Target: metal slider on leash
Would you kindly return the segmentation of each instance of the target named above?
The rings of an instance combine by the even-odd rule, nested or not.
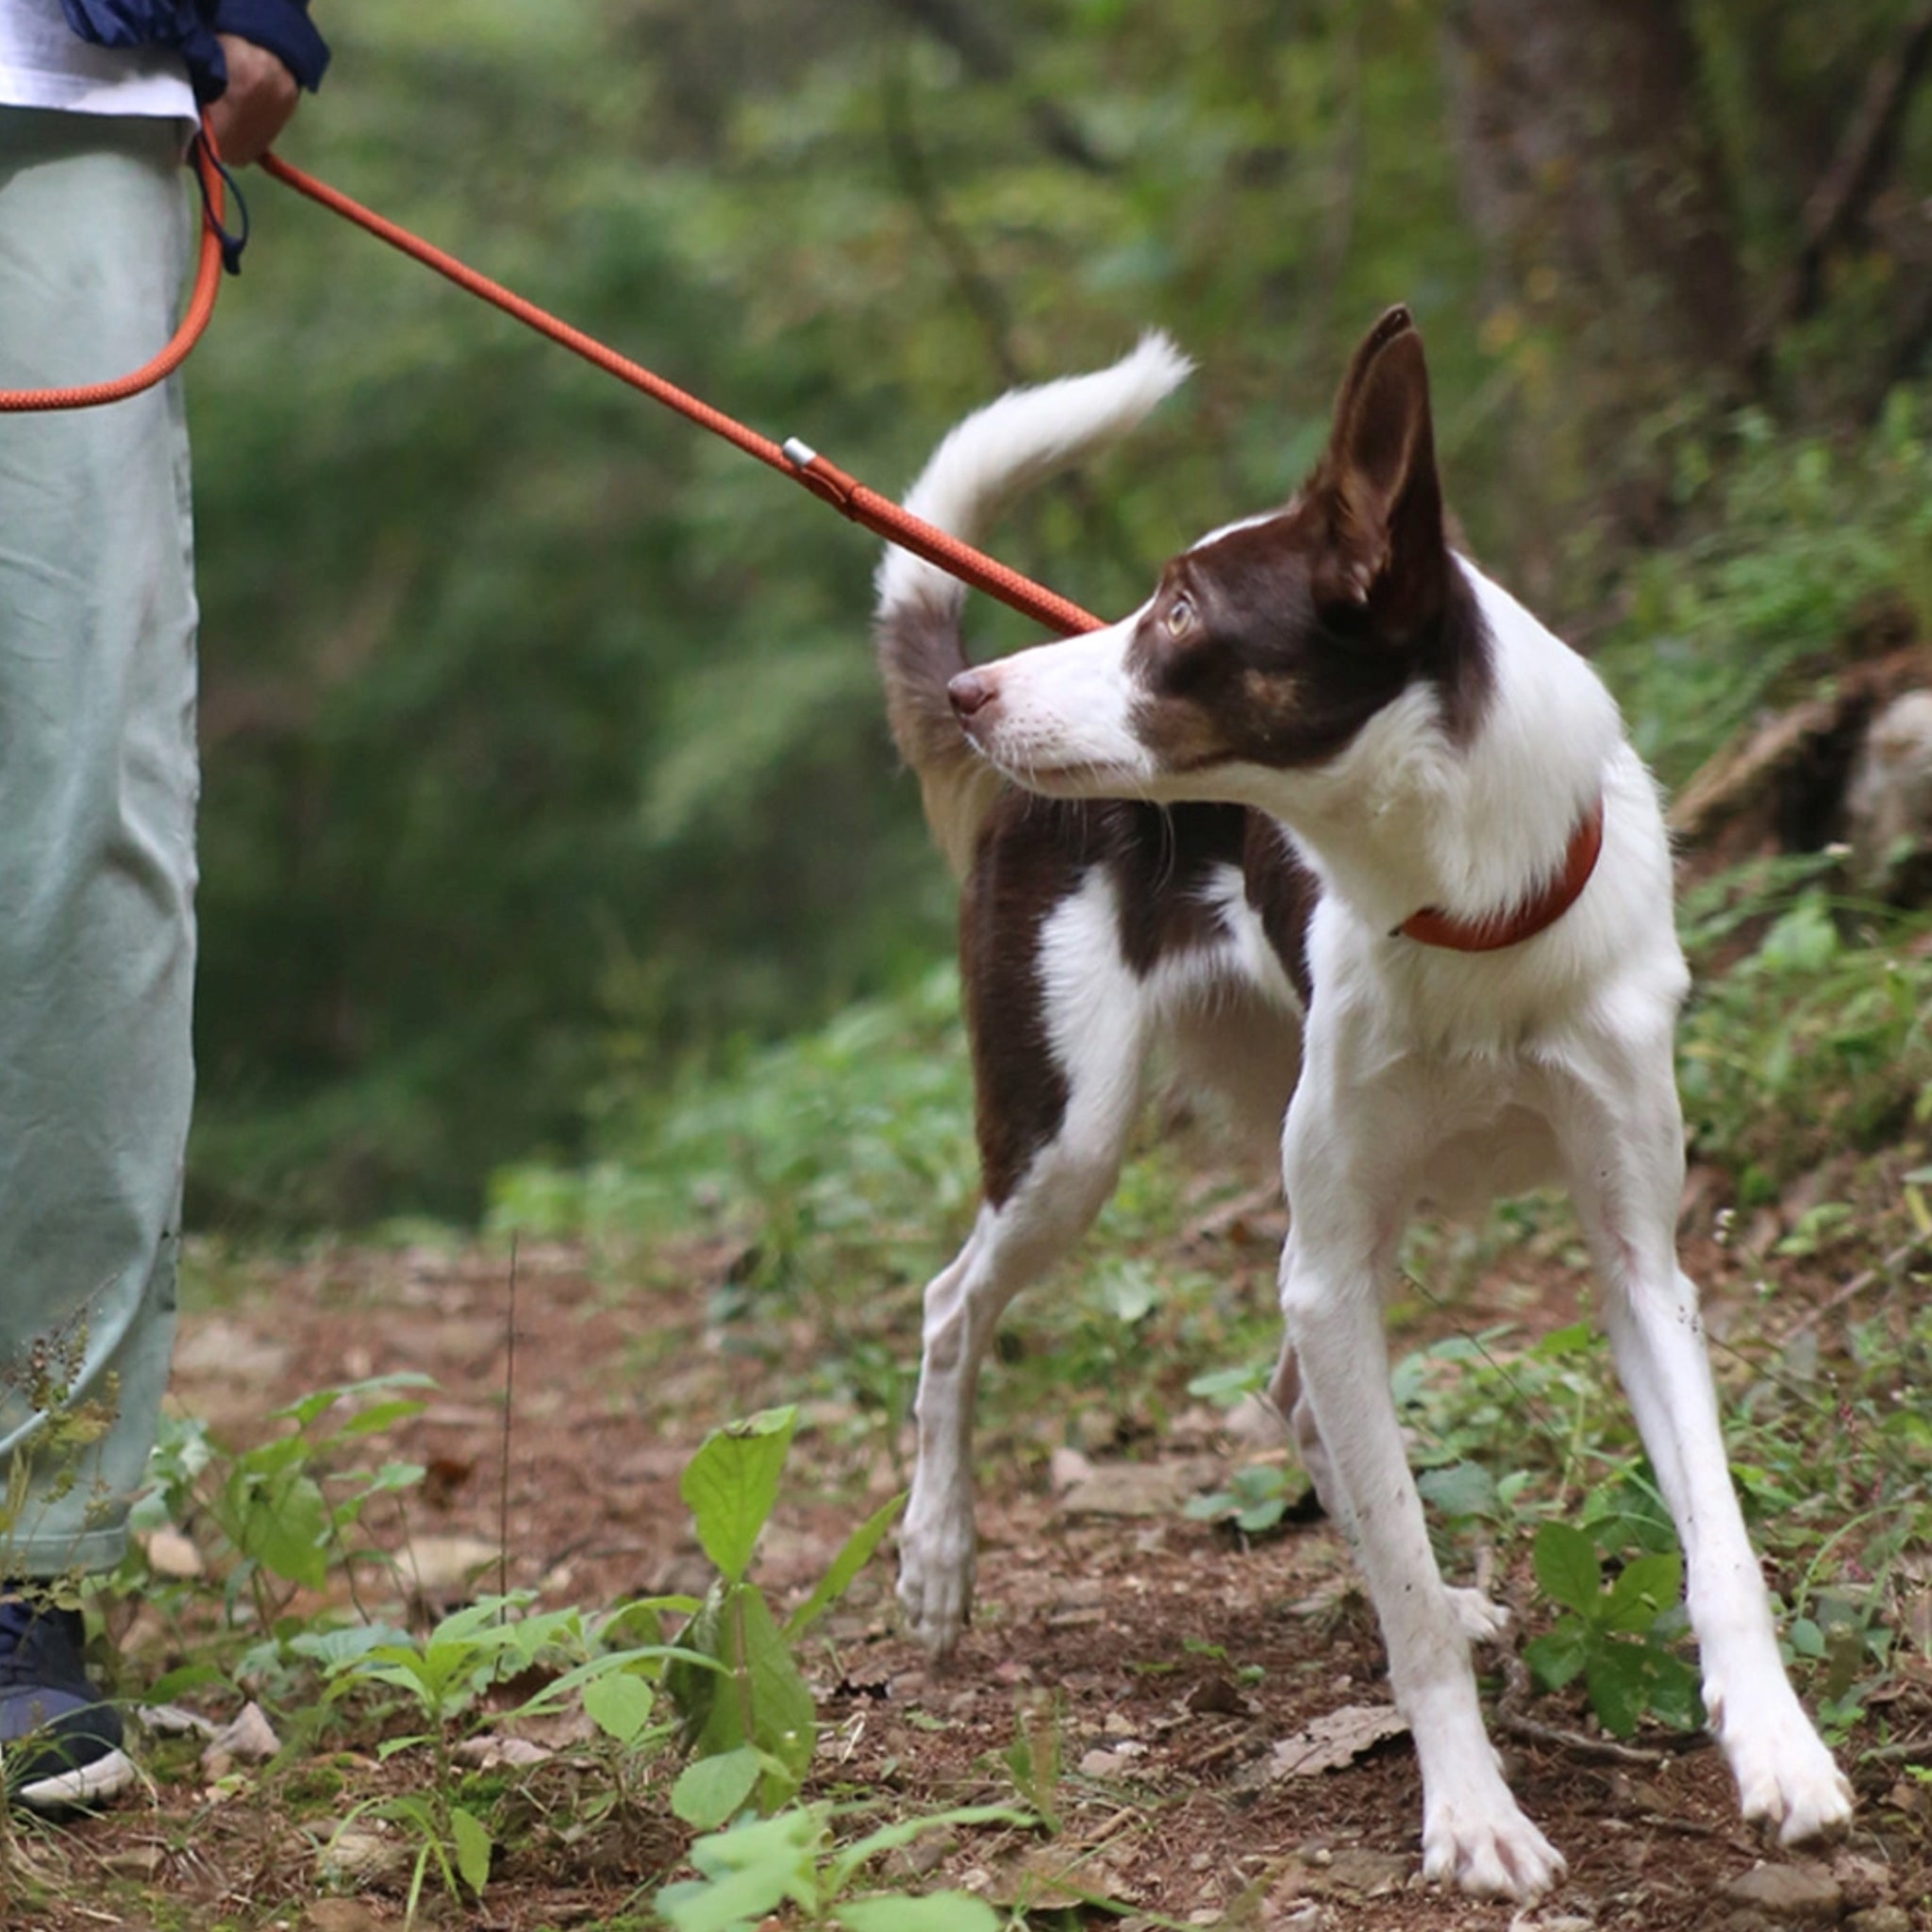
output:
[[[796,480],[849,520],[912,553],[1062,635],[1070,636],[1104,628],[1104,621],[890,500],[849,475],[795,436],[780,446]]]

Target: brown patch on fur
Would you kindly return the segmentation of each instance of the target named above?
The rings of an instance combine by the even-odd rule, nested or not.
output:
[[[1246,812],[1241,808],[1208,804],[1163,807],[1140,803],[1116,805],[1109,810],[1108,864],[1116,887],[1122,955],[1135,974],[1144,980],[1163,958],[1210,946],[1220,939],[1223,924],[1208,895],[1218,869],[1241,866]]]
[[[1127,668],[1140,690],[1134,730],[1170,773],[1243,762],[1281,769],[1324,762],[1341,751],[1374,714],[1417,680],[1434,684],[1445,732],[1465,744],[1479,724],[1493,681],[1489,641],[1472,590],[1448,549],[1421,341],[1406,309],[1391,310],[1369,332],[1341,387],[1329,445],[1306,486],[1279,515],[1232,530],[1171,562],[1128,650]]]
[[[1070,1087],[1049,1040],[1039,961],[1041,925],[1095,868],[1105,869],[1115,889],[1122,958],[1143,980],[1165,959],[1212,947],[1224,938],[1222,917],[1210,895],[1218,873],[1237,870],[1291,980],[1307,1002],[1304,930],[1320,888],[1273,824],[1238,807],[1205,804],[1165,808],[1141,802],[1053,800],[1010,790],[996,802],[983,830],[961,907],[961,962],[975,1074],[976,1126],[986,1197],[996,1208],[1012,1195],[1041,1150],[1056,1138],[1064,1120]]]
[[[1070,1090],[1047,1035],[1039,954],[1041,924],[1056,906],[1075,889],[1088,861],[1088,808],[1008,791],[997,797],[983,826],[960,906],[960,953],[963,991],[974,1060],[976,1133],[986,1198],[996,1208],[1010,1197],[1040,1149],[1055,1139],[1064,1118]]]

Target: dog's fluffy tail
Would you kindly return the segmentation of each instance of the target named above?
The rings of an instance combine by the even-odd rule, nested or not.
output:
[[[944,439],[905,498],[907,509],[970,542],[1006,502],[1129,430],[1186,376],[1192,366],[1165,335],[1151,333],[1124,359],[1108,370],[1011,392],[960,423]],[[965,587],[935,565],[890,544],[878,568],[875,636],[891,730],[902,756],[920,779],[928,824],[957,874],[964,875],[981,821],[1003,782],[976,755],[959,728],[945,693],[948,681],[968,665],[960,626]]]

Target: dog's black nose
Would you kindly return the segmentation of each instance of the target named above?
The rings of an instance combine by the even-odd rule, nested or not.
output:
[[[950,680],[947,688],[950,700],[956,714],[963,719],[977,714],[995,695],[995,681],[979,671],[968,670],[958,675]]]

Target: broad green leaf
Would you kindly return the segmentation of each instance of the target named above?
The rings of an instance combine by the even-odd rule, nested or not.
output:
[[[915,1898],[886,1896],[842,1903],[834,1911],[836,1922],[849,1932],[998,1932],[1000,1918],[985,1901],[962,1892],[949,1891]]]
[[[1621,1739],[1635,1734],[1647,1705],[1651,1673],[1649,1657],[1641,1647],[1622,1640],[1595,1645],[1585,1666],[1585,1680],[1593,1710],[1607,1730]]]
[[[1676,1605],[1681,1586],[1682,1563],[1675,1554],[1641,1557],[1627,1564],[1616,1579],[1602,1609],[1601,1627],[1610,1631],[1638,1636],[1649,1632],[1660,1614]]]
[[[1810,1658],[1824,1658],[1827,1654],[1826,1639],[1822,1628],[1813,1619],[1800,1617],[1791,1620],[1788,1631],[1788,1641],[1795,1655]]]
[[[743,1932],[761,1922],[779,1906],[797,1895],[797,1875],[786,1867],[775,1865],[733,1870],[717,1878],[678,1883],[659,1890],[656,1907],[677,1932]]]
[[[771,1812],[796,1792],[816,1745],[813,1701],[761,1593],[750,1585],[738,1585],[724,1591],[712,1627],[702,1635],[714,1656],[727,1667],[727,1676],[715,1680],[701,1724],[685,1730],[695,1755],[708,1756],[754,1744],[772,1760],[759,1790],[760,1807]],[[693,1625],[683,1634],[695,1646],[701,1640]]]
[[[683,1822],[700,1830],[714,1831],[728,1822],[745,1805],[765,1768],[764,1757],[755,1746],[744,1746],[736,1750],[697,1759],[686,1766],[674,1785],[671,1800],[673,1811]]]
[[[1583,1625],[1574,1619],[1565,1618],[1551,1632],[1529,1641],[1524,1646],[1524,1659],[1538,1681],[1547,1690],[1558,1690],[1571,1683],[1583,1670],[1589,1655],[1589,1640]]]
[[[1551,1599],[1593,1623],[1596,1617],[1601,1591],[1601,1570],[1595,1547],[1589,1536],[1567,1524],[1551,1519],[1539,1527],[1533,1543],[1533,1564],[1540,1585]]]
[[[821,1900],[816,1863],[825,1835],[826,1807],[815,1806],[789,1810],[772,1818],[749,1822],[696,1840],[688,1856],[705,1877],[666,1887],[656,1895],[656,1907],[677,1932],[732,1932],[756,1924],[788,1900],[815,1912]]]
[[[691,1510],[701,1545],[729,1583],[743,1581],[758,1538],[776,1500],[781,1474],[796,1422],[796,1409],[785,1407],[767,1411],[711,1433],[687,1465],[680,1483],[680,1494]]]
[[[907,1499],[903,1491],[876,1511],[845,1542],[810,1595],[791,1614],[783,1627],[786,1639],[794,1641],[841,1596],[860,1571],[904,1507]]]
[[[720,1579],[680,1633],[680,1648],[691,1655],[672,1659],[667,1666],[664,1681],[681,1718],[681,1740],[693,1750],[709,1727],[712,1707],[730,1672],[723,1657],[719,1630],[725,1598],[731,1587]],[[732,1748],[721,1743],[713,1749]]]
[[[649,1723],[655,1701],[650,1686],[632,1672],[608,1672],[586,1682],[581,1694],[584,1709],[599,1728],[621,1744],[632,1745]]]
[[[959,1825],[996,1824],[1024,1828],[1036,1827],[1041,1821],[1034,1813],[1008,1806],[976,1806],[958,1807],[899,1819],[841,1848],[831,1863],[828,1874],[830,1888],[835,1894],[850,1884],[855,1874],[871,1859],[912,1842],[924,1834]]]
[[[491,1861],[492,1842],[487,1827],[474,1813],[461,1806],[451,1806],[450,1824],[458,1871],[473,1893],[480,1894],[488,1883]]]
[[[1493,1518],[1497,1513],[1496,1486],[1487,1468],[1467,1461],[1423,1473],[1417,1479],[1419,1491],[1425,1500],[1450,1518]]]
[[[326,1583],[326,1542],[331,1516],[319,1484],[296,1469],[280,1472],[275,1480],[250,1497],[236,1541],[242,1553],[286,1580],[321,1590]]]

